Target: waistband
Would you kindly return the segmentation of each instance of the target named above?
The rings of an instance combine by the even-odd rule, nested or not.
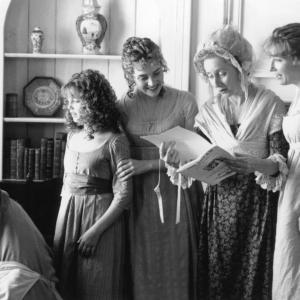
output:
[[[107,179],[103,179],[98,177],[94,177],[86,175],[76,174],[70,173],[66,173],[64,176],[64,189],[69,192],[73,194],[80,195],[91,195],[108,193],[112,193],[112,181]]]

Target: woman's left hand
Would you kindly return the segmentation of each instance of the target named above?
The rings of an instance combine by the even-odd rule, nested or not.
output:
[[[129,159],[125,159],[121,161],[120,161],[117,166],[117,170],[116,174],[121,181],[124,181],[128,179],[134,175],[138,175],[144,173],[146,169],[146,161],[141,160]]]
[[[98,243],[99,235],[99,234],[95,232],[96,231],[91,228],[88,230],[83,234],[81,236],[77,242],[78,251],[80,255],[84,257],[88,257],[92,256],[95,252]]]
[[[239,154],[235,154],[235,157],[231,158],[225,158],[219,159],[223,162],[234,172],[243,174],[247,174],[254,173],[255,171],[255,158],[250,156],[247,156]]]

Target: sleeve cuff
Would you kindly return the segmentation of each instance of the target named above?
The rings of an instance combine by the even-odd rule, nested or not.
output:
[[[279,154],[274,154],[266,158],[278,163],[279,169],[278,173],[274,176],[266,175],[262,173],[256,171],[255,173],[256,177],[255,179],[256,183],[262,187],[264,189],[275,192],[280,191],[280,190],[283,186],[285,183],[287,176],[288,172],[288,168],[286,163],[286,159],[281,155]]]
[[[167,175],[169,176],[170,180],[173,185],[179,185],[179,173],[178,173],[176,168],[170,165],[165,162],[165,165],[167,169]],[[186,189],[190,187],[195,180],[194,178],[185,176],[182,174],[181,184],[181,188],[184,189]]]

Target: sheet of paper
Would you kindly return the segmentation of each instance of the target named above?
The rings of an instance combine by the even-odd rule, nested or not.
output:
[[[160,134],[156,135],[142,136],[142,138],[154,144],[158,147],[160,146],[162,142],[166,142],[175,141],[176,145],[175,147],[179,153],[181,161],[188,161],[193,160],[204,155],[207,151],[214,147],[213,145],[196,133],[178,126],[175,127]]]

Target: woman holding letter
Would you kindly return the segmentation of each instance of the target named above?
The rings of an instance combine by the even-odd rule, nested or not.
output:
[[[177,206],[177,188],[169,182],[164,163],[159,158],[159,152],[157,147],[140,137],[158,134],[178,125],[187,129],[193,129],[195,115],[198,111],[195,99],[190,93],[169,87],[164,84],[164,74],[167,70],[167,66],[160,49],[153,41],[147,38],[131,37],[124,44],[123,48],[122,63],[124,74],[129,86],[129,90],[119,102],[119,106],[124,115],[125,124],[131,143],[132,159],[123,160],[118,167],[118,174],[121,179],[125,179],[134,175],[134,190],[133,205],[130,216],[130,232],[133,284],[133,299],[169,299],[185,300],[196,299],[196,281],[198,230],[199,208],[203,193],[202,187],[199,181],[186,190],[178,190],[181,194],[180,221],[176,223],[176,211],[178,216],[179,210]]]
[[[230,26],[225,26],[213,33],[208,41],[194,57],[195,68],[210,85],[215,95],[200,108],[194,127],[197,132],[211,142],[232,154],[232,158],[221,158],[215,163],[221,162],[225,167],[221,168],[219,176],[223,176],[228,172],[236,173],[215,185],[207,185],[201,219],[198,269],[199,275],[199,299],[271,299],[272,279],[272,268],[276,221],[277,193],[286,177],[287,169],[285,162],[286,146],[281,127],[285,108],[284,103],[272,92],[250,82],[249,77],[253,54],[250,43]],[[176,167],[179,161],[177,152],[173,144],[161,146],[161,156],[167,163]]]
[[[300,228],[300,191],[299,187],[300,179],[300,88],[300,23],[291,23],[273,30],[272,34],[265,44],[265,51],[272,57],[271,70],[276,74],[276,78],[281,85],[292,85],[296,87],[297,92],[294,99],[291,104],[287,115],[283,120],[283,131],[286,138],[290,145],[288,156],[288,163],[289,171],[286,183],[281,193],[278,204],[278,213],[276,233],[273,274],[273,300],[287,299],[294,300],[299,299],[300,291],[300,238],[299,234]]]

